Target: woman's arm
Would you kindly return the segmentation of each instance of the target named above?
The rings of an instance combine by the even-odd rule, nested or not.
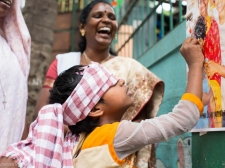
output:
[[[24,129],[21,140],[25,140],[27,138],[29,131],[29,127],[27,119],[27,118],[26,116],[25,121]]]
[[[39,94],[39,97],[38,97],[35,109],[35,115],[37,116],[39,111],[43,106],[48,104],[49,103],[49,99],[50,93],[49,91],[52,87],[54,82],[58,75],[57,72],[57,59],[55,59],[51,64],[49,67],[48,71],[47,71],[43,85]]]
[[[35,110],[35,115],[37,118],[38,113],[43,106],[48,104],[49,100],[50,92],[48,91],[52,88],[42,88],[39,95],[36,105]]]

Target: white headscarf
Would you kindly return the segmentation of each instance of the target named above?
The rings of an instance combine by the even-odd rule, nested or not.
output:
[[[9,144],[16,142],[20,140],[23,132],[25,120],[26,111],[27,95],[27,80],[29,72],[30,64],[30,36],[26,25],[22,15],[20,7],[21,3],[21,0],[13,0],[13,3],[6,16],[3,21],[2,30],[1,29],[2,34],[0,37],[0,85],[0,133],[1,137],[0,142],[0,154],[4,151]],[[4,99],[7,103],[3,104]]]

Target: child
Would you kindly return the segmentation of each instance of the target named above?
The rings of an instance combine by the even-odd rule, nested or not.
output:
[[[132,105],[133,101],[122,79],[119,80],[114,77],[98,64],[92,64],[88,67],[78,66],[72,67],[57,78],[51,91],[50,103],[61,103],[46,106],[42,109],[35,123],[31,126],[29,135],[27,140],[11,146],[3,156],[11,156],[0,160],[0,163],[11,163],[14,156],[20,167],[83,167],[91,168],[121,167],[133,167],[135,160],[134,153],[144,146],[148,144],[159,142],[188,131],[196,124],[203,109],[203,105],[201,101],[202,93],[202,79],[203,57],[200,46],[197,39],[187,38],[184,42],[180,50],[186,61],[189,67],[188,80],[186,92],[182,97],[182,100],[176,105],[171,113],[152,119],[143,120],[139,123],[124,120],[120,122],[122,116],[128,107]],[[63,123],[68,124],[71,131],[67,134],[63,140]],[[78,144],[73,144],[78,133],[82,133]],[[23,150],[29,145],[29,150]],[[73,148],[73,156],[70,155]],[[29,156],[30,160],[25,158]]]
[[[200,45],[196,39],[187,38],[180,50],[186,61],[189,67],[188,82],[186,92],[182,97],[181,101],[176,105],[171,113],[152,119],[143,120],[139,123],[124,120],[120,122],[120,118],[124,109],[118,109],[124,105],[120,104],[118,95],[126,97],[126,92],[120,91],[118,94],[115,86],[111,87],[103,96],[101,101],[96,104],[94,108],[88,115],[98,117],[98,126],[91,132],[87,134],[87,131],[82,131],[82,137],[73,152],[73,159],[74,167],[78,168],[81,167],[103,168],[110,167],[135,167],[135,157],[134,153],[144,147],[145,145],[152,144],[162,141],[174,136],[181,134],[190,130],[195,126],[203,109],[203,105],[201,101],[202,93],[202,86],[201,78],[202,80],[203,57]],[[70,128],[72,132],[76,132],[76,125]],[[117,84],[123,87],[123,85],[120,80]],[[123,101],[126,102],[130,100],[129,96]]]

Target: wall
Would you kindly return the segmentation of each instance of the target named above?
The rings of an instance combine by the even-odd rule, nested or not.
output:
[[[72,26],[72,12],[68,13],[66,13],[58,14],[56,20],[54,28],[55,30],[54,38],[53,49],[52,55],[56,55],[59,52],[68,52],[70,48],[71,36],[70,30]]]
[[[185,38],[185,22],[183,22],[179,25],[167,35],[157,43],[137,60],[160,77],[165,83],[165,92],[162,105],[161,106],[158,115],[164,114],[170,112],[180,99],[185,90],[186,82],[186,66],[185,62],[183,58],[179,52],[180,47],[182,43]],[[187,133],[171,139],[166,142],[162,142],[156,145],[157,168],[178,168],[176,167],[185,168],[191,168],[191,133]]]
[[[225,168],[225,141],[224,143],[225,136],[224,132],[217,131],[219,132],[208,132],[207,134],[200,136],[199,133],[187,133],[176,137],[169,140],[169,141],[160,143],[156,145],[157,168]],[[185,89],[186,83],[186,68],[185,61],[179,53],[179,48],[183,41],[186,37],[185,33],[186,25],[185,21],[179,25],[170,33],[149,50],[141,57],[138,60],[144,65],[164,80],[165,84],[165,93],[162,105],[161,106],[158,115],[166,113],[172,110],[173,106],[177,103]]]
[[[52,59],[54,59],[57,54],[70,52],[71,50],[72,45],[74,45],[74,48],[77,49],[78,47],[78,43],[80,35],[79,34],[79,28],[78,30],[79,25],[78,18],[80,14],[80,12],[76,11],[74,15],[74,17],[72,12],[66,13],[59,13],[56,19],[55,25],[54,27],[55,30],[53,47],[52,54]],[[72,28],[73,21],[72,23],[73,18],[75,21],[75,28]],[[72,35],[72,31],[74,31],[74,38]]]
[[[120,28],[119,34],[118,32],[117,35],[117,43],[115,43],[115,47],[114,48],[116,52],[122,44],[123,45],[125,42],[133,32],[133,27],[129,25],[122,25]],[[132,51],[133,45],[133,41],[132,39],[125,45],[126,46],[119,51],[121,52],[118,52],[118,55],[126,57],[132,57],[133,53],[133,49]]]

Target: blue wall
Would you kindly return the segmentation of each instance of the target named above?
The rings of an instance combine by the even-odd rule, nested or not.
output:
[[[160,108],[158,115],[164,114],[170,112],[180,99],[185,90],[186,86],[186,65],[184,60],[179,51],[180,47],[182,43],[186,38],[185,29],[185,24],[187,23],[183,22],[174,29],[138,59],[141,63],[157,75],[165,82],[165,92],[163,102]],[[157,158],[157,168],[164,168],[191,167],[191,133],[187,133],[180,136],[173,138],[168,141],[157,144],[156,156]]]

